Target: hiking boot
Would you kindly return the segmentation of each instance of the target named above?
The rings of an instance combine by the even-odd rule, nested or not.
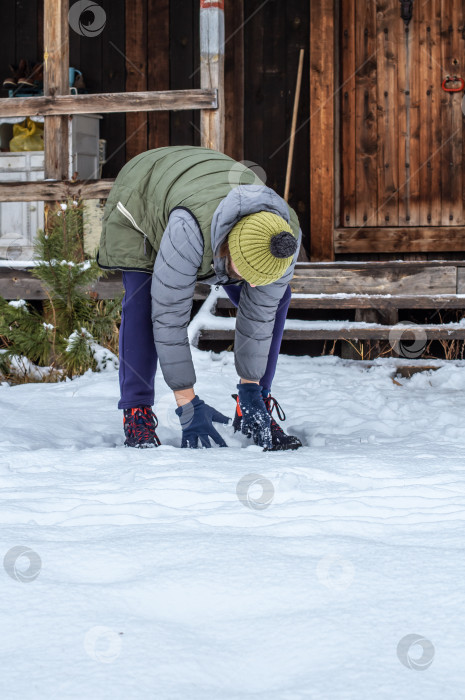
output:
[[[123,423],[126,440],[124,444],[129,447],[142,448],[156,447],[161,444],[156,432],[156,428],[158,425],[158,421],[150,406],[142,406],[134,408],[124,409]]]
[[[291,435],[287,435],[273,417],[272,413],[275,408],[277,415],[280,421],[284,421],[286,418],[284,411],[275,398],[270,395],[263,399],[271,417],[272,451],[285,450],[295,450],[302,446],[301,441],[296,437]],[[242,414],[239,403],[239,398],[237,394],[231,395],[236,401],[236,410],[233,422],[233,426],[234,432],[241,431]]]
[[[24,78],[29,70],[29,64],[25,59],[21,59],[18,66],[9,65],[11,76],[6,78],[3,82],[3,87],[6,89],[14,89],[18,87],[18,83],[19,79]]]
[[[37,63],[32,69],[28,68],[23,76],[18,78],[18,86],[28,87],[32,87],[43,88],[43,63]]]

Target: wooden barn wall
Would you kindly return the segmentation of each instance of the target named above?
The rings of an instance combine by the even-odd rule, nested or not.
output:
[[[266,183],[281,194],[284,190],[288,145],[300,47],[306,49],[304,76],[308,76],[309,3],[297,0],[225,0],[225,76],[226,132],[225,152],[237,159],[257,164],[257,173],[266,176]],[[128,62],[126,90],[199,88],[199,0],[133,0],[126,10],[126,51]],[[168,144],[199,144],[199,112],[178,112],[168,115],[139,113],[127,116],[127,158],[131,157],[144,150]],[[290,202],[297,210],[308,243],[309,217],[308,202],[309,180],[309,81],[303,79],[290,196]],[[147,26],[150,40],[138,30],[140,26]],[[146,65],[150,67],[147,74],[143,70]]]
[[[304,67],[290,193],[290,203],[297,211],[304,235],[306,248],[308,249],[310,148],[309,143],[309,33],[310,3],[299,0],[269,0],[265,3],[261,0],[245,0],[244,5],[246,23],[244,27],[245,63],[244,159],[258,163],[264,170],[267,177],[266,184],[282,195],[284,190],[287,159],[299,54],[301,48],[305,49]]]
[[[465,222],[465,126],[461,109],[463,93],[445,93],[440,86],[445,75],[463,74],[465,43],[465,13],[463,0],[434,0],[413,4],[413,14],[407,33],[400,17],[400,9],[398,0],[384,0],[372,4],[349,0],[338,0],[341,14],[339,28],[340,142],[341,172],[340,205],[340,226],[360,229],[357,233],[362,238],[364,226],[379,228],[379,241],[387,248],[389,232],[385,227],[392,227],[394,237],[396,227],[451,227],[450,239]],[[421,260],[436,259],[463,259],[463,252],[442,252],[435,247],[433,252],[376,252],[372,242],[372,252],[352,254],[345,252],[335,257],[346,260],[387,259]],[[425,240],[433,229],[425,228],[420,237]]]
[[[105,29],[98,37],[83,37],[70,29],[70,65],[82,71],[84,76],[87,88],[91,93],[125,91],[126,70],[125,63],[125,31],[124,22],[125,0],[98,0],[106,13],[107,21]],[[0,51],[0,85],[10,72],[8,67],[10,63],[18,65],[20,58],[26,58],[32,64],[43,60],[43,0],[2,0],[2,26],[8,29],[1,34]],[[108,161],[103,170],[103,177],[114,177],[125,163],[125,115],[109,114],[101,120],[101,137],[107,140]],[[0,96],[7,97],[7,92],[3,89]]]
[[[70,29],[70,65],[82,71],[88,91],[92,93],[125,92],[125,33],[124,22],[125,0],[98,0],[98,4],[106,11],[106,25],[104,30],[98,37],[89,37],[81,36]],[[125,162],[125,114],[106,114],[101,121],[100,137],[107,140],[107,161],[103,169],[103,177],[115,177]]]
[[[297,210],[307,239],[309,227],[308,195],[309,187],[309,90],[308,71],[309,3],[296,0],[225,0],[226,31],[225,82],[226,108],[226,153],[237,159],[256,163],[266,176],[266,184],[283,194],[299,51],[304,47],[306,51],[291,187],[290,202]],[[90,93],[196,88],[200,85],[199,56],[199,0],[97,0],[106,13],[107,25],[98,37],[84,37],[70,29],[70,64],[83,72]],[[103,170],[103,177],[115,177],[125,162],[142,151],[164,145],[199,144],[199,112],[110,114],[103,117],[101,124],[101,137],[107,140],[107,162]],[[33,63],[43,57],[43,0],[2,0],[4,30],[0,44],[0,84],[9,73],[8,64],[25,57]]]

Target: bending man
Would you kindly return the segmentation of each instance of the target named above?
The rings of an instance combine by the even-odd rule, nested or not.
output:
[[[155,149],[139,155],[126,164],[118,176],[107,201],[97,261],[103,269],[122,269],[125,292],[120,333],[120,399],[118,407],[124,410],[125,444],[134,448],[160,445],[156,432],[157,421],[152,409],[154,402],[154,380],[158,360],[166,382],[175,394],[182,431],[182,447],[210,446],[210,437],[220,446],[226,446],[212,422],[227,423],[229,419],[198,398],[194,389],[196,378],[187,335],[196,281],[222,286],[238,309],[235,336],[235,365],[240,378],[233,426],[266,449],[296,449],[302,445],[298,438],[286,434],[271,415],[276,406],[281,421],[283,415],[271,392],[285,320],[291,296],[289,285],[297,256],[301,234],[296,213],[270,188],[255,185],[255,174],[222,153],[199,147],[181,146]],[[232,183],[239,170],[243,184],[235,187]]]

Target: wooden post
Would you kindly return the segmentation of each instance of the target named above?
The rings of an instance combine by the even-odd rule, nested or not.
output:
[[[65,95],[69,94],[69,31],[68,18],[69,0],[44,0],[44,96],[50,96]],[[69,167],[68,142],[68,124],[69,118],[65,116],[52,116],[44,118],[45,179],[67,179]]]
[[[334,132],[335,110],[334,103],[335,69],[334,53],[335,47],[335,4],[333,0],[312,0],[310,7],[310,205],[311,261],[326,261],[334,259],[334,244],[333,240],[335,204]]]
[[[201,87],[218,90],[218,110],[202,110],[201,115],[201,146],[224,152],[224,135],[225,131],[224,120],[224,38],[225,34],[224,11],[224,0],[200,0],[200,47]]]

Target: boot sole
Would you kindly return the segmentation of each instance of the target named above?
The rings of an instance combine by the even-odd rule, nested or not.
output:
[[[126,442],[124,444],[125,448],[126,447],[138,449],[149,449],[158,447],[158,445],[154,443],[144,443],[140,444],[132,445]]]
[[[266,449],[263,451],[294,451],[302,447],[303,446],[301,443],[300,445],[284,446],[275,446],[270,449]]]

